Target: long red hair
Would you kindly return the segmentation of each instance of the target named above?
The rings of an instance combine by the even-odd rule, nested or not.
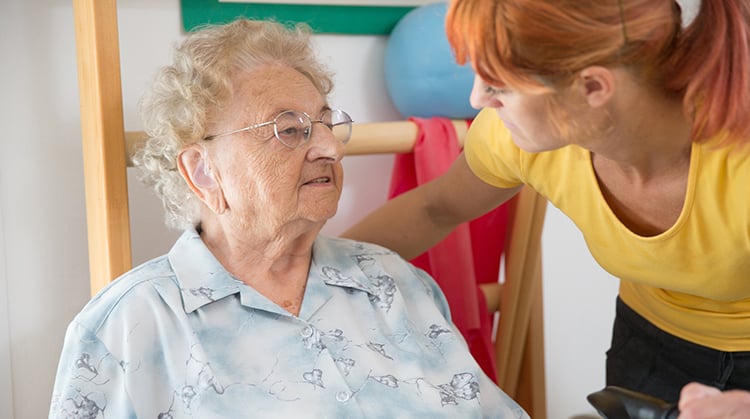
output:
[[[571,82],[579,71],[590,65],[623,65],[635,72],[643,81],[670,94],[682,97],[684,110],[692,125],[693,141],[705,141],[720,133],[726,133],[726,141],[750,143],[750,16],[750,2],[746,0],[702,0],[697,17],[683,29],[680,7],[672,0],[452,0],[446,18],[447,36],[459,64],[470,62],[479,76],[488,83],[499,86],[507,85],[527,92],[551,93]]]

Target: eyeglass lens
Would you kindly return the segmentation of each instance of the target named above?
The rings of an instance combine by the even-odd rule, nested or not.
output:
[[[294,149],[302,143],[308,141],[312,130],[312,123],[309,117],[305,114],[301,112],[291,110],[282,113],[277,116],[274,121],[274,128],[276,136],[283,144]],[[345,112],[338,110],[329,110],[324,112],[320,121],[314,121],[321,123],[331,130],[335,138],[344,143],[349,141],[351,134],[351,119]]]

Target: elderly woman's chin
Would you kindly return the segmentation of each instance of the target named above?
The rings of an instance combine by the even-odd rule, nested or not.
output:
[[[322,222],[324,223],[336,214],[338,207],[339,200],[341,195],[340,190],[336,189],[336,191],[329,194],[317,194],[311,199],[301,199],[300,204],[299,213],[305,218],[311,221]]]
[[[303,183],[298,186],[296,197],[296,214],[301,218],[311,221],[326,221],[336,214],[341,195],[342,184],[341,180],[342,176],[337,176],[322,176],[313,180]]]

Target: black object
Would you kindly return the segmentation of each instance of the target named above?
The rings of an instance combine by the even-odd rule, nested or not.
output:
[[[679,411],[676,404],[671,404],[659,399],[637,392],[614,386],[607,386],[604,389],[588,395],[587,400],[598,412],[605,419],[675,419],[679,416]]]

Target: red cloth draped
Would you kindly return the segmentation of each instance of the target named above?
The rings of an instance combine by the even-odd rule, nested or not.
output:
[[[508,212],[506,206],[502,206],[479,218],[459,226],[449,236],[426,252],[412,260],[415,265],[431,274],[444,292],[450,306],[453,321],[468,343],[470,351],[484,371],[492,380],[497,382],[492,334],[493,316],[488,314],[484,297],[478,285],[484,283],[497,282],[501,256],[504,249]],[[448,118],[413,118],[409,119],[419,126],[418,137],[413,152],[396,155],[391,181],[389,199],[444,174],[461,151],[454,126]]]

